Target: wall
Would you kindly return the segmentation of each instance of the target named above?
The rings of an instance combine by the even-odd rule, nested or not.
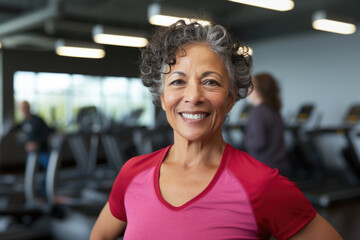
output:
[[[355,34],[348,36],[316,31],[300,35],[295,35],[270,39],[249,43],[254,52],[254,73],[258,73],[264,71],[272,73],[278,80],[280,84],[282,92],[283,107],[282,112],[284,117],[287,118],[296,112],[301,104],[308,102],[313,102],[316,106],[316,113],[315,117],[322,115],[321,126],[337,125],[341,124],[344,116],[351,104],[356,103],[360,103],[360,96],[359,92],[360,88],[360,49],[359,45],[360,41],[360,35],[359,31]],[[335,136],[325,138],[321,137],[322,150],[324,153],[326,161],[333,161],[335,164],[343,166],[339,150],[344,144],[343,140]],[[239,103],[231,117],[233,122],[245,101]],[[316,120],[312,119],[314,125]]]
[[[283,109],[284,114],[295,111],[299,105],[305,102],[314,102],[318,110],[323,113],[322,125],[331,125],[341,123],[342,119],[350,104],[356,102],[360,103],[360,97],[358,93],[360,88],[360,62],[359,58],[360,52],[359,44],[360,40],[360,33],[348,36],[323,32],[315,32],[310,34],[294,36],[283,38],[267,40],[262,42],[255,42],[250,45],[254,50],[254,73],[264,71],[268,71],[274,74],[279,81],[282,89]]]

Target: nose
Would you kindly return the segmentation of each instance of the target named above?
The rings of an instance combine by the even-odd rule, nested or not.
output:
[[[186,103],[190,103],[194,105],[198,105],[204,102],[204,99],[203,90],[200,85],[199,83],[194,82],[190,82],[185,90],[185,94],[184,99]]]

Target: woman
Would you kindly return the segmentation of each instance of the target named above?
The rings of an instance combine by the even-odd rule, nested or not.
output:
[[[109,199],[93,228],[91,239],[114,239],[125,231],[123,239],[267,239],[272,235],[279,239],[341,239],[334,229],[314,211],[311,205],[294,185],[266,165],[257,161],[247,154],[235,149],[223,141],[221,130],[226,115],[234,105],[235,101],[245,96],[251,84],[250,68],[251,64],[251,57],[239,53],[240,44],[231,38],[226,30],[218,25],[204,27],[196,23],[186,24],[181,21],[168,28],[162,28],[157,31],[148,46],[142,52],[141,74],[144,84],[149,87],[154,97],[154,102],[161,105],[174,132],[174,144],[156,152],[131,159],[123,167],[114,183]]]
[[[245,143],[246,150],[251,156],[273,168],[278,168],[282,175],[287,175],[287,171],[286,152],[284,138],[284,127],[281,115],[280,114],[281,103],[279,95],[279,88],[274,78],[269,73],[262,73],[253,76],[253,82],[254,88],[249,97],[253,106],[250,112],[246,128]]]

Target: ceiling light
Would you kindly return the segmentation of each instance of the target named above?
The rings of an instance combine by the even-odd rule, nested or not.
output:
[[[172,9],[168,7],[167,8],[163,6],[158,3],[154,3],[148,6],[148,18],[150,23],[154,25],[165,26],[169,26],[174,23],[175,23],[179,20],[183,20],[188,24],[192,22],[197,22],[204,26],[212,24],[208,21],[200,19],[195,18],[191,18],[189,14],[189,11],[185,11],[177,8],[176,9]]]
[[[286,11],[290,10],[294,8],[294,2],[291,0],[227,0],[233,2],[245,4],[258,7],[265,8],[273,10],[282,11]]]
[[[86,58],[92,58],[97,59],[102,58],[105,56],[105,52],[103,48],[101,46],[84,42],[85,43],[75,42],[70,42],[62,40],[57,40],[55,45],[56,47],[56,53],[61,56],[73,57]]]
[[[318,11],[313,14],[313,21],[312,25],[314,29],[318,30],[325,31],[342,34],[353,34],[356,30],[356,26],[353,24],[334,20],[328,19],[325,11]]]
[[[122,46],[135,47],[144,47],[148,44],[148,40],[142,35],[133,31],[116,29],[106,28],[102,25],[96,25],[93,29],[93,38],[96,43],[103,44]]]

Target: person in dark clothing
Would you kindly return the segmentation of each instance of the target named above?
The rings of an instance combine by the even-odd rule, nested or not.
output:
[[[28,153],[35,151],[39,154],[40,165],[46,169],[48,160],[48,153],[49,149],[48,144],[48,137],[52,130],[52,129],[47,126],[43,119],[38,116],[31,113],[30,106],[29,102],[23,101],[20,106],[21,111],[24,117],[24,121],[19,124],[15,125],[14,130],[20,129],[25,135],[25,151]]]
[[[24,146],[26,153],[26,157],[27,159],[30,153],[36,152],[38,158],[38,162],[42,169],[46,170],[48,165],[49,157],[49,149],[48,140],[49,136],[54,130],[47,125],[42,118],[36,115],[31,113],[30,105],[28,101],[23,101],[19,106],[24,118],[24,119],[21,123],[15,124],[12,126],[6,135],[12,132],[17,131],[21,131],[24,135]],[[40,195],[45,198],[46,197],[45,186],[45,177],[41,181],[40,191]]]
[[[246,151],[256,159],[267,164],[268,165],[273,168],[278,168],[281,174],[286,175],[288,174],[284,136],[284,126],[282,118],[280,114],[281,102],[279,95],[279,88],[275,79],[269,73],[264,73],[253,76],[252,78],[254,86],[253,92],[249,96],[253,106],[249,114],[248,123],[246,127],[245,142]]]

